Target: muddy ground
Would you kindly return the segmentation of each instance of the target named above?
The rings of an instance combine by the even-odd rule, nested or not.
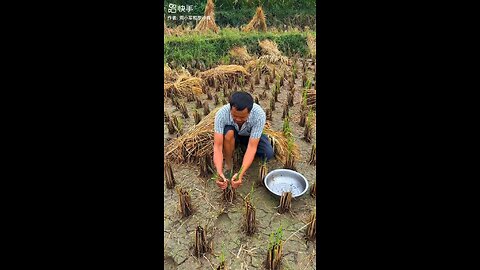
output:
[[[178,209],[178,196],[175,190],[164,189],[164,269],[217,269],[220,261],[219,257],[223,249],[226,263],[229,269],[265,269],[264,264],[266,260],[269,235],[281,226],[284,230],[284,239],[287,239],[284,245],[282,269],[316,269],[316,253],[315,242],[306,241],[304,237],[309,216],[316,206],[316,200],[309,195],[309,191],[301,197],[293,200],[290,213],[278,214],[277,209],[279,198],[271,194],[259,184],[258,175],[260,161],[257,157],[245,175],[242,186],[237,189],[237,197],[233,204],[224,203],[221,198],[222,192],[212,180],[198,177],[199,167],[194,164],[172,165],[177,186],[185,187],[190,193],[194,210],[194,214],[187,218],[181,218]],[[316,181],[316,167],[307,163],[312,146],[315,142],[316,130],[313,131],[313,143],[307,143],[302,139],[304,128],[299,126],[299,119],[302,77],[301,64],[298,63],[299,76],[296,81],[297,90],[294,99],[294,106],[290,110],[291,119],[290,123],[296,143],[302,156],[295,164],[298,171],[306,177],[310,186]],[[213,237],[213,254],[208,254],[203,258],[198,259],[192,255],[195,236],[195,228],[200,225],[207,229],[207,238]],[[253,183],[254,189],[252,202],[256,209],[257,231],[253,236],[248,236],[243,232],[245,208],[242,198],[250,191]],[[283,105],[286,101],[288,92],[286,83],[281,90],[276,108],[272,115],[271,127],[275,130],[282,130],[283,121],[282,117]],[[190,118],[184,119],[181,114],[172,104],[170,99],[164,99],[165,111],[183,119],[185,132],[194,124],[193,113],[195,102],[187,102]],[[283,167],[283,163],[277,160],[268,161],[268,171]],[[271,91],[267,91],[267,98],[259,101],[263,109],[269,108]],[[306,76],[311,80],[314,78],[314,65],[310,59]],[[177,136],[168,134],[168,128],[164,125],[164,145]],[[255,86],[254,97],[263,92],[263,76],[260,85]],[[215,108],[213,99],[209,103],[210,109]],[[206,100],[206,94],[201,95],[202,101]],[[221,100],[223,92],[217,92]],[[203,110],[199,108],[199,112],[203,115]],[[249,85],[245,90],[249,92]]]

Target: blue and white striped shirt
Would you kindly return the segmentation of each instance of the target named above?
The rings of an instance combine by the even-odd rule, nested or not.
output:
[[[230,112],[230,104],[227,104],[218,110],[215,116],[214,129],[216,133],[224,134],[224,128],[226,125],[230,125],[234,126],[240,136],[250,136],[250,138],[257,139],[261,137],[266,120],[266,115],[262,108],[258,104],[254,103],[252,109],[246,122],[242,125],[242,129],[240,131],[238,125],[234,121],[232,116]]]

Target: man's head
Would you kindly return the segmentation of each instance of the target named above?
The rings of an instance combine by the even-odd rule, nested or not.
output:
[[[233,93],[230,98],[231,114],[234,121],[236,124],[241,125],[246,122],[253,107],[253,102],[254,104],[253,98],[249,93],[241,91],[236,91],[238,92]]]

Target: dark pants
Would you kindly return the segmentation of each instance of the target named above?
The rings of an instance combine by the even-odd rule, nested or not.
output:
[[[260,157],[261,159],[265,159],[269,160],[273,158],[274,156],[274,152],[272,147],[266,135],[262,133],[257,149],[256,156]],[[228,125],[226,125],[224,129],[224,134],[225,136],[228,131],[232,130],[234,131],[235,147],[238,147],[240,144],[245,146],[248,147],[249,136],[240,136],[234,126]]]

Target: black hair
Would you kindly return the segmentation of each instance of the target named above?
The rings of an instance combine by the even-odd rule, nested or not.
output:
[[[241,111],[247,108],[248,112],[252,110],[254,102],[253,98],[249,93],[242,91],[238,91],[231,94],[229,102],[230,102],[231,110],[234,106],[237,110]]]

